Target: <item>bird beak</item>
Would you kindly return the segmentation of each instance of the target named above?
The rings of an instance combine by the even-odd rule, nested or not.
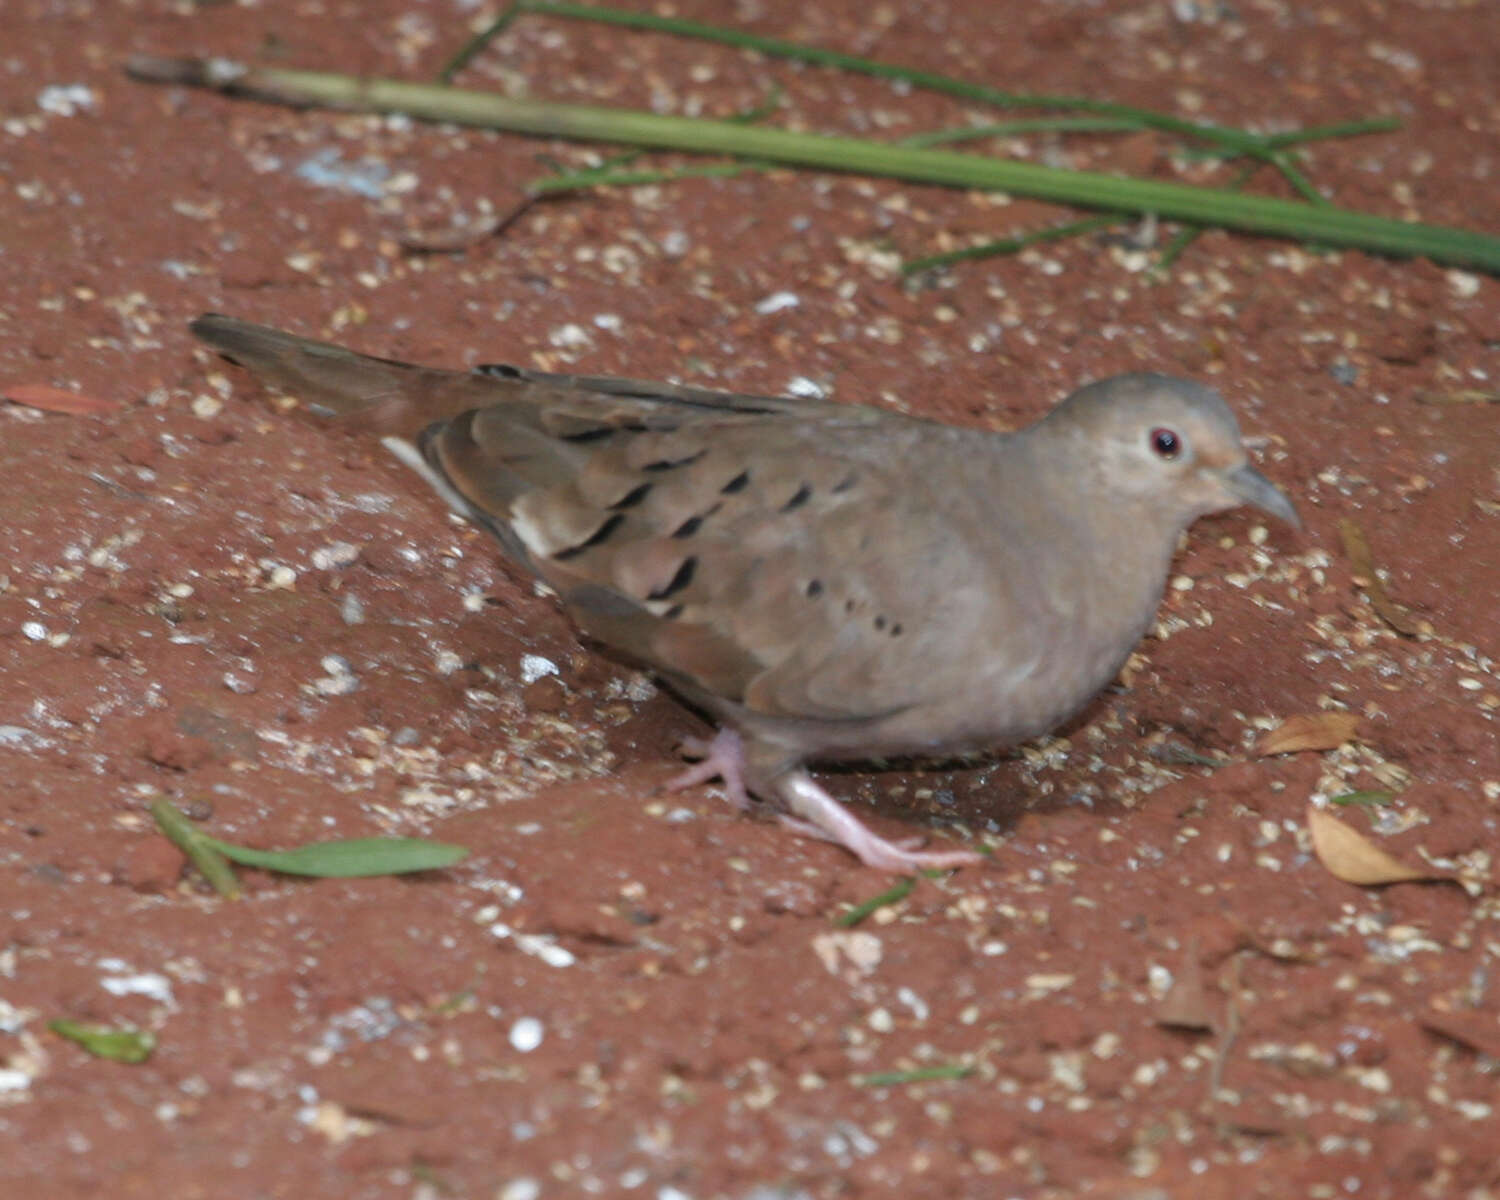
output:
[[[1298,529],[1302,528],[1302,522],[1296,510],[1288,498],[1266,477],[1247,463],[1224,473],[1221,477],[1227,490],[1242,503],[1252,505]]]

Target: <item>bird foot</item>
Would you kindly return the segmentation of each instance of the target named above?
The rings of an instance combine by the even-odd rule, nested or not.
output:
[[[678,749],[686,757],[701,759],[690,767],[668,780],[663,786],[664,791],[675,792],[720,778],[729,801],[738,809],[744,811],[751,807],[752,801],[744,782],[745,762],[742,738],[732,729],[724,728],[710,741],[694,737],[685,738]]]
[[[908,875],[922,869],[946,870],[982,862],[985,856],[969,851],[939,851],[919,850],[920,839],[888,840],[873,832],[848,809],[822,789],[804,771],[796,770],[782,776],[775,784],[776,795],[791,810],[778,818],[784,826],[801,834],[840,845],[869,867]],[[701,759],[663,784],[663,791],[679,791],[719,778],[731,803],[742,812],[752,807],[752,799],[745,783],[745,758],[742,738],[733,729],[723,728],[709,741],[689,736],[678,747],[685,756]]]
[[[814,782],[804,771],[793,771],[778,782],[778,792],[792,812],[781,817],[781,823],[797,832],[841,845],[867,866],[896,873],[910,874],[923,869],[945,870],[982,862],[985,856],[969,851],[927,851],[914,849],[917,839],[894,842],[874,833],[851,812]]]

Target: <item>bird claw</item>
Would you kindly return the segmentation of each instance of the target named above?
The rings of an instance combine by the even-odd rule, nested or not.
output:
[[[695,757],[701,759],[663,784],[663,791],[674,792],[719,779],[731,803],[741,811],[748,810],[753,802],[744,781],[745,764],[742,738],[734,731],[725,727],[710,741],[694,737],[684,738],[678,749],[687,757]]]

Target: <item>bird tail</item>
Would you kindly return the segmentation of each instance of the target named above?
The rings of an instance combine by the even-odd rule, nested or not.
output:
[[[226,358],[248,369],[270,388],[297,398],[315,416],[396,437],[412,438],[426,426],[473,405],[474,399],[466,385],[469,373],[435,369],[364,355],[332,344],[304,338],[279,329],[215,313],[206,313],[190,323],[190,332]]]

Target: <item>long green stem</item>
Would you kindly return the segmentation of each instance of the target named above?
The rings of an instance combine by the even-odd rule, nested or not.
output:
[[[627,170],[609,166],[538,178],[527,185],[527,190],[534,195],[547,195],[596,187],[649,185],[692,178],[731,178],[749,171],[766,170],[766,163],[727,163],[664,169]]]
[[[1152,274],[1158,278],[1164,278],[1178,259],[1203,232],[1201,226],[1188,226],[1181,229],[1164,249],[1160,257],[1152,268]],[[1261,165],[1255,161],[1242,168],[1229,185],[1230,190],[1238,192],[1249,182]]]
[[[1024,119],[987,124],[955,127],[908,135],[900,139],[900,145],[922,148],[988,138],[1045,132],[1085,132],[1089,133],[1138,131],[1140,127],[1137,122],[1122,118],[1080,117],[1055,117]]]
[[[1058,169],[949,151],[903,147],[863,140],[617,109],[548,103],[447,87],[316,72],[252,68],[219,60],[170,60],[134,58],[128,66],[134,76],[144,80],[206,86],[227,93],[297,105],[404,114],[423,119],[504,129],[527,134],[736,156],[828,170],[847,171],[955,187],[1003,191],[1058,203],[1113,212],[1154,213],[1157,217],[1400,256],[1426,256],[1438,262],[1500,272],[1500,237],[1399,220],[1340,208],[1151,180],[1122,179],[1101,173]]]

